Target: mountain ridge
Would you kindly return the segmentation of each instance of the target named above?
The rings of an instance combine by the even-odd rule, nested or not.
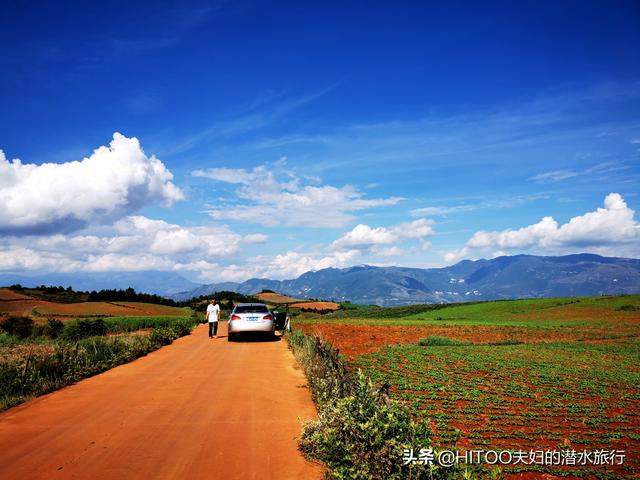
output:
[[[562,256],[545,256],[525,255],[503,256],[492,259],[464,260],[448,267],[422,269],[409,267],[379,267],[368,265],[353,266],[341,269],[333,267],[305,273],[294,279],[278,280],[255,278],[240,282],[227,282],[204,285],[194,290],[175,294],[170,297],[179,300],[223,290],[230,290],[245,294],[252,294],[266,288],[291,296],[383,305],[403,305],[415,303],[433,303],[507,299],[640,293],[640,259],[613,257],[604,257],[594,254],[582,253]]]
[[[26,286],[47,285],[71,286],[76,290],[95,290],[131,287],[140,292],[153,293],[177,300],[183,300],[224,290],[251,295],[267,288],[296,298],[317,298],[329,300],[382,305],[398,305],[486,300],[635,293],[640,293],[640,259],[609,257],[583,253],[561,256],[518,255],[497,257],[493,259],[463,260],[451,266],[435,268],[360,265],[343,268],[332,267],[316,271],[308,271],[296,278],[284,280],[274,280],[267,278],[254,278],[241,282],[224,282],[209,284],[197,284],[174,272],[147,271],[137,272],[87,272],[0,274],[0,285],[22,284]]]

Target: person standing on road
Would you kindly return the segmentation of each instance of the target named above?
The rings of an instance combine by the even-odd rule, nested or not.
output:
[[[209,338],[213,338],[214,334],[216,339],[217,337],[218,322],[220,314],[220,308],[214,297],[210,303],[207,307],[206,314],[206,318],[208,322],[209,332]]]

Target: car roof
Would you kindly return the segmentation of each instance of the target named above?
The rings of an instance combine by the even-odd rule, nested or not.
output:
[[[267,305],[263,303],[239,303],[235,305],[236,307],[241,306],[264,306],[266,307]]]

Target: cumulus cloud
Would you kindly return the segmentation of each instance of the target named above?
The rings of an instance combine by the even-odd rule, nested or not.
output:
[[[332,243],[333,250],[340,250],[348,248],[369,248],[375,246],[395,244],[400,241],[410,239],[421,239],[434,234],[433,221],[428,219],[418,219],[414,221],[397,225],[389,228],[383,227],[371,227],[365,224],[359,224],[351,230]]]
[[[448,262],[456,261],[477,252],[487,252],[494,248],[502,252],[529,251],[552,253],[565,253],[586,251],[608,255],[627,255],[634,256],[640,254],[640,224],[634,219],[634,211],[628,207],[622,196],[617,193],[610,193],[604,200],[604,207],[572,218],[566,223],[561,225],[551,216],[544,217],[538,223],[517,229],[510,229],[502,231],[478,231],[470,238],[462,249],[446,253],[444,257]]]
[[[35,236],[6,236],[0,239],[0,271],[46,270],[51,271],[133,271],[160,270],[164,271],[187,270],[199,271],[220,260],[229,258],[241,251],[242,245],[266,241],[266,236],[259,234],[240,235],[223,226],[207,226],[185,227],[141,216],[129,216],[120,220],[105,234],[57,234],[45,237]]]
[[[184,198],[182,191],[172,183],[173,176],[163,163],[154,156],[147,157],[137,138],[128,138],[115,132],[109,146],[100,146],[88,157],[82,160],[63,163],[23,164],[18,158],[9,162],[0,150],[0,203],[4,207],[0,211],[0,233],[16,234],[48,233],[74,230],[92,223],[106,223],[122,217],[148,205],[159,203],[168,206]]]
[[[319,185],[319,179],[300,176],[286,168],[285,158],[272,165],[264,165],[256,167],[252,170],[223,168],[215,168],[191,172],[194,176],[214,180],[218,182],[239,185],[233,192],[241,203],[211,209],[209,213],[213,218],[236,220],[270,226],[280,225],[330,228],[341,227],[354,220],[353,212],[381,206],[394,205],[400,201],[399,197],[377,198],[365,198],[363,193],[351,185],[339,187],[327,185]]]

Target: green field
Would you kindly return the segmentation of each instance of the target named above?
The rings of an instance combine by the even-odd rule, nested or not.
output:
[[[321,317],[308,315],[297,319],[297,325],[306,332],[324,337],[341,350],[352,368],[362,368],[377,384],[389,384],[393,397],[402,402],[416,418],[429,418],[436,444],[444,447],[522,450],[539,449],[614,449],[627,451],[624,466],[615,468],[600,466],[573,468],[570,472],[578,478],[632,478],[640,472],[640,364],[640,296],[573,298],[488,302],[440,307],[419,306],[386,308],[358,307]],[[516,470],[535,471],[540,466],[520,466],[509,470],[513,475]],[[543,471],[568,474],[555,468],[542,467]]]

